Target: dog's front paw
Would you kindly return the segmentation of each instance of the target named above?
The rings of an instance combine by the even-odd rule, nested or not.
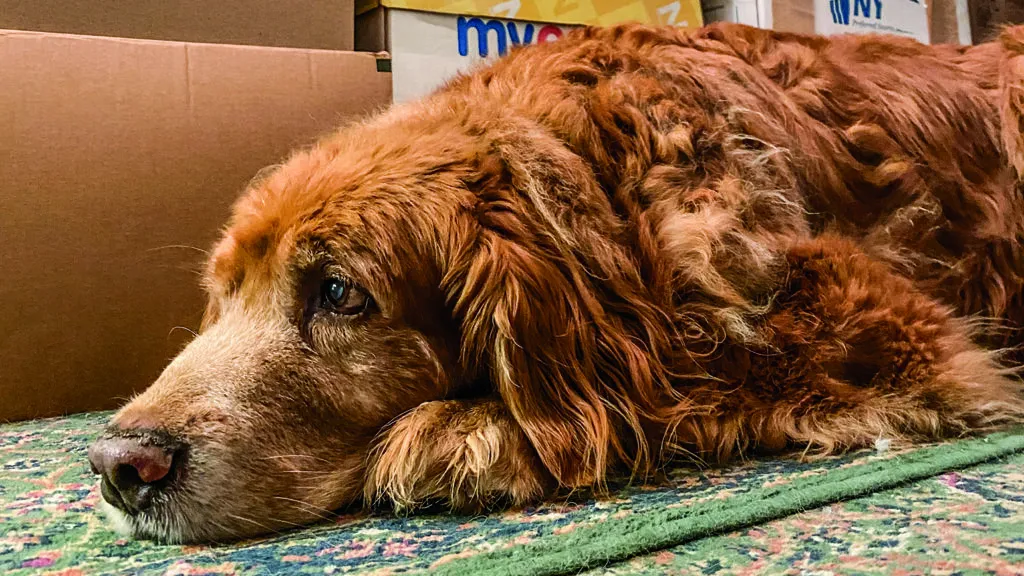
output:
[[[479,511],[494,503],[521,504],[541,498],[553,484],[523,432],[499,401],[437,401],[425,403],[399,418],[387,431],[370,456],[365,493],[368,504],[389,503],[399,510],[440,503],[460,511]]]

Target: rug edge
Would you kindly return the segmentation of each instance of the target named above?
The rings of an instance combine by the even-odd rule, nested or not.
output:
[[[917,450],[892,460],[876,461],[822,475],[797,479],[782,487],[760,488],[737,497],[726,506],[719,501],[701,503],[682,509],[666,509],[636,517],[613,519],[563,535],[551,535],[540,541],[509,549],[497,550],[431,567],[428,572],[440,576],[468,574],[487,576],[539,576],[572,573],[678,545],[700,538],[787,516],[802,511],[888,489],[910,482],[922,480],[953,470],[974,466],[1024,450],[1024,428]],[[755,500],[764,504],[759,511],[737,514],[737,508]],[[722,523],[722,515],[731,517]]]

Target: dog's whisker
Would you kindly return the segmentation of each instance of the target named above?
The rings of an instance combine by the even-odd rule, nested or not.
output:
[[[282,454],[280,455],[273,455],[262,457],[260,458],[266,460],[273,459],[296,458],[305,458],[318,460],[326,463],[330,463],[330,461],[326,459],[319,457],[307,454]]]
[[[272,522],[287,525],[293,527],[300,528],[304,528],[305,526],[304,524],[298,523],[280,518],[274,517],[272,516],[267,518]],[[278,532],[276,533],[280,534],[283,532]]]
[[[322,519],[328,520],[337,517],[337,513],[331,510],[317,506],[302,500],[279,496],[275,496],[274,499],[294,504],[298,504],[300,506],[293,507],[297,510],[313,513]]]
[[[279,530],[273,528],[267,525],[250,518],[240,515],[228,512],[226,515],[231,518],[252,524],[269,532],[272,532],[279,535],[283,533]],[[270,521],[277,521],[271,518]]]
[[[207,250],[197,247],[189,245],[177,244],[172,245],[166,245],[152,248],[145,250],[148,252],[153,252],[162,250],[175,249],[179,249],[190,250],[198,252],[203,254],[209,256],[210,252]]]
[[[168,332],[168,336],[169,336],[178,330],[184,330],[190,334],[194,337],[198,337],[200,335],[196,331],[184,326],[175,326]]]

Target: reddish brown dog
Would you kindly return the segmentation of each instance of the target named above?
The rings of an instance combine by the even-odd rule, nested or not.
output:
[[[209,306],[203,329],[153,386],[125,407],[90,453],[112,518],[133,535],[177,542],[227,539],[302,524],[357,501],[411,507],[439,501],[458,509],[531,501],[561,489],[599,487],[613,476],[644,477],[674,458],[721,462],[739,454],[790,449],[829,452],[868,445],[880,437],[913,440],[953,436],[1023,419],[1022,387],[1013,374],[1024,315],[1024,186],[1024,29],[1008,29],[999,42],[970,48],[932,47],[890,37],[808,37],[717,25],[695,32],[625,26],[575,31],[561,41],[526,49],[453,82],[424,101],[401,106],[324,139],[257,180],[239,203],[208,267]]]

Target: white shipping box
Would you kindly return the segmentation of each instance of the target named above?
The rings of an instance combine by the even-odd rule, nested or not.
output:
[[[431,92],[457,73],[466,70],[482,60],[504,54],[514,46],[557,40],[572,26],[504,19],[402,10],[388,10],[385,14],[390,45],[394,100],[398,102],[413,100]]]
[[[457,73],[466,70],[483,60],[501,56],[517,45],[527,45],[557,40],[573,27],[584,25],[613,25],[618,23],[633,22],[698,29],[703,23],[699,0],[575,0],[571,2],[522,2],[518,0],[357,0],[355,43],[359,51],[386,51],[390,53],[395,102],[412,100],[431,92]]]
[[[711,0],[702,3],[704,19],[708,22],[729,22],[743,24],[765,29],[773,29],[772,0]]]
[[[923,43],[930,43],[927,5],[922,0],[815,0],[815,32],[827,35],[850,33],[889,34],[913,38]]]
[[[724,21],[740,23],[762,28],[793,32],[830,35],[854,33],[867,34],[891,34],[913,38],[924,43],[930,43],[929,12],[924,0],[706,0],[703,4],[705,20],[709,22]],[[964,11],[967,0],[955,0],[957,13]],[[961,31],[960,40],[964,44],[964,35]],[[966,18],[960,18],[958,22],[965,22]],[[928,0],[933,2],[946,0]]]

